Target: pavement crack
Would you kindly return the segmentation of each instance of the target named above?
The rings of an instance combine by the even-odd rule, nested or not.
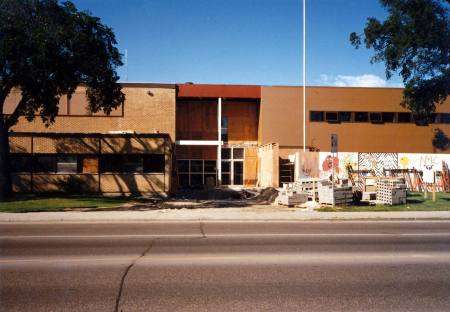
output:
[[[119,312],[120,301],[121,301],[124,286],[126,278],[128,274],[132,268],[137,262],[140,258],[144,257],[151,249],[154,245],[156,239],[155,239],[151,241],[149,245],[138,257],[134,259],[130,265],[128,265],[123,274],[121,278],[120,284],[119,291],[117,295],[116,300],[114,312]]]
[[[207,238],[204,228],[204,223],[202,222],[200,222],[200,231],[202,235],[202,238]]]

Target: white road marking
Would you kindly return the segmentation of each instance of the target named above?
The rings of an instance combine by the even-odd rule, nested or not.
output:
[[[195,254],[149,254],[139,259],[139,263],[158,265],[193,264],[224,263],[246,264],[261,263],[313,263],[317,261],[329,263],[337,262],[354,263],[380,262],[399,263],[409,262],[413,263],[417,262],[450,263],[450,252],[441,252],[423,253],[419,254],[412,252],[400,252],[394,253],[390,252],[372,253],[368,252],[358,253],[297,253],[241,253],[237,254],[229,253],[223,253],[209,254],[205,253]],[[29,263],[52,264],[63,264],[85,262],[128,262],[137,259],[135,255],[131,256],[122,256],[100,257],[93,256],[87,257],[56,257],[34,258],[0,259],[0,264],[25,264]]]
[[[206,233],[206,238],[234,238],[239,237],[246,238],[261,237],[265,238],[276,237],[421,237],[450,236],[450,232],[435,232],[433,233],[241,233],[219,234],[210,234]],[[0,239],[46,239],[59,238],[78,239],[101,238],[112,238],[110,239],[119,238],[202,238],[202,234],[119,234],[117,235],[6,235],[0,236]]]

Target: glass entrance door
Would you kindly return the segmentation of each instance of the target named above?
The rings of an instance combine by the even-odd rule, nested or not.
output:
[[[222,185],[243,185],[244,165],[244,148],[239,148],[228,147],[226,148],[222,148],[222,176],[221,174],[222,181]]]

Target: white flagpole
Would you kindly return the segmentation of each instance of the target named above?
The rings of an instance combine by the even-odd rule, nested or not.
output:
[[[306,0],[303,0],[303,152],[306,152]]]

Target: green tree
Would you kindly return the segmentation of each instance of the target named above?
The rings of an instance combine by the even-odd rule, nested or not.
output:
[[[53,123],[58,112],[59,98],[66,93],[70,98],[78,85],[85,85],[89,108],[93,113],[102,110],[108,114],[123,103],[125,98],[118,83],[116,68],[122,65],[121,56],[116,47],[116,40],[112,29],[102,24],[100,19],[87,12],[78,11],[74,4],[70,2],[60,3],[56,0],[0,0],[0,200],[11,196],[11,177],[9,169],[9,130],[18,122],[20,115],[31,121],[38,115],[47,126]],[[16,108],[12,114],[8,115],[3,114],[3,108],[6,97],[13,89],[21,91],[21,97]]]
[[[360,47],[362,39],[367,49],[373,49],[375,53],[370,62],[385,62],[387,80],[395,73],[399,73],[405,85],[403,101],[401,105],[408,109],[420,119],[426,122],[430,121],[432,114],[435,110],[437,104],[444,102],[450,91],[450,0],[380,0],[381,5],[387,10],[388,15],[384,23],[372,17],[368,18],[363,34],[359,35],[354,32],[350,34],[350,41],[355,48]]]

